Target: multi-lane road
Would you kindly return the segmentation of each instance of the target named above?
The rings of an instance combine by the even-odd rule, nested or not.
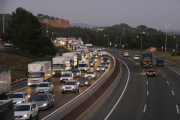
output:
[[[114,50],[108,50],[108,52],[115,56],[120,60],[122,67],[122,76],[118,85],[118,87],[111,98],[99,111],[92,119],[96,120],[97,119],[120,120],[180,120],[179,106],[180,107],[180,71],[179,69],[167,64],[164,66],[155,66],[155,61],[153,69],[157,72],[155,77],[146,77],[145,71],[149,68],[141,68],[138,61],[134,61],[133,58],[134,54],[131,53],[129,57],[124,57],[118,52],[114,52]]]

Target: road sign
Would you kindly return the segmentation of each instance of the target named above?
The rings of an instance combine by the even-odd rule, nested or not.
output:
[[[122,48],[124,48],[124,44],[122,44]]]
[[[178,43],[176,43],[176,46],[178,46]]]
[[[115,44],[115,47],[117,47],[117,44]]]

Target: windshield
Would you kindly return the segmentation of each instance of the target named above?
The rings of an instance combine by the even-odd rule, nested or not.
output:
[[[8,97],[11,98],[23,98],[23,94],[12,94]]]
[[[38,87],[48,87],[48,84],[39,84]]]
[[[75,70],[72,70],[72,72],[81,72],[77,69],[73,69]]]
[[[87,64],[79,64],[79,67],[87,67]]]
[[[29,111],[30,109],[30,105],[19,105],[15,107],[14,110],[15,111]]]
[[[35,97],[33,101],[46,101],[47,99],[47,95],[39,95],[35,96]]]
[[[72,75],[70,74],[62,74],[62,77],[70,77]]]
[[[103,60],[108,60],[108,58],[103,58]]]
[[[86,72],[86,74],[94,74],[94,72]]]
[[[87,48],[93,48],[93,46],[87,46]]]
[[[41,78],[42,77],[42,73],[40,72],[38,73],[29,73],[28,76],[30,78]]]
[[[64,85],[76,85],[76,83],[74,82],[65,82]]]
[[[63,68],[63,64],[53,64],[52,68],[53,66],[53,69],[62,69]]]
[[[98,66],[98,68],[103,68],[105,66]]]

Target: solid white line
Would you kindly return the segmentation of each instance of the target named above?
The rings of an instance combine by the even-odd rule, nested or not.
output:
[[[29,87],[27,86],[24,87],[11,92],[12,93],[16,92],[17,91],[21,91],[19,90]]]
[[[118,59],[124,63],[127,68],[128,72],[128,76],[126,84],[122,93],[120,97],[114,106],[104,120],[107,120],[116,107],[118,103],[119,103],[123,96],[126,90],[128,83],[129,83],[130,73],[128,66],[125,64],[126,63],[121,60],[122,59],[116,58]]]
[[[148,86],[148,82],[147,80],[147,84]]]
[[[169,84],[169,82],[167,81],[168,86]]]
[[[172,89],[171,91],[173,95],[175,95]]]
[[[178,105],[176,105],[177,113],[179,113],[179,110]]]
[[[179,75],[180,75],[180,73],[166,65],[164,65],[175,72]]]
[[[147,95],[149,95],[149,91],[147,89]]]
[[[160,72],[160,70],[158,68],[157,70]]]
[[[165,77],[163,73],[162,75],[164,77]]]
[[[146,103],[144,107],[143,113],[145,113],[146,109],[146,105],[147,107]]]

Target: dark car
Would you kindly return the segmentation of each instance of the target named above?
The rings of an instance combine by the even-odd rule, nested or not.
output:
[[[48,109],[49,107],[53,107],[54,105],[54,101],[53,97],[51,93],[42,93],[44,94],[40,94],[36,95],[34,99],[33,98],[33,102],[35,102],[39,108],[40,109]]]
[[[109,63],[110,61],[108,57],[103,57],[102,60],[102,62],[105,62]]]
[[[155,71],[152,69],[148,69],[146,72],[146,76],[155,76]]]
[[[92,59],[88,61],[90,62],[89,63],[90,67],[93,67],[95,64],[94,60]]]
[[[80,77],[77,81],[80,86],[88,86],[86,87],[90,86],[90,81],[88,77]]]
[[[80,77],[81,75],[81,71],[78,69],[73,69],[72,72],[74,77]]]
[[[108,66],[107,62],[101,62],[103,63],[99,64],[105,66],[106,69]]]

